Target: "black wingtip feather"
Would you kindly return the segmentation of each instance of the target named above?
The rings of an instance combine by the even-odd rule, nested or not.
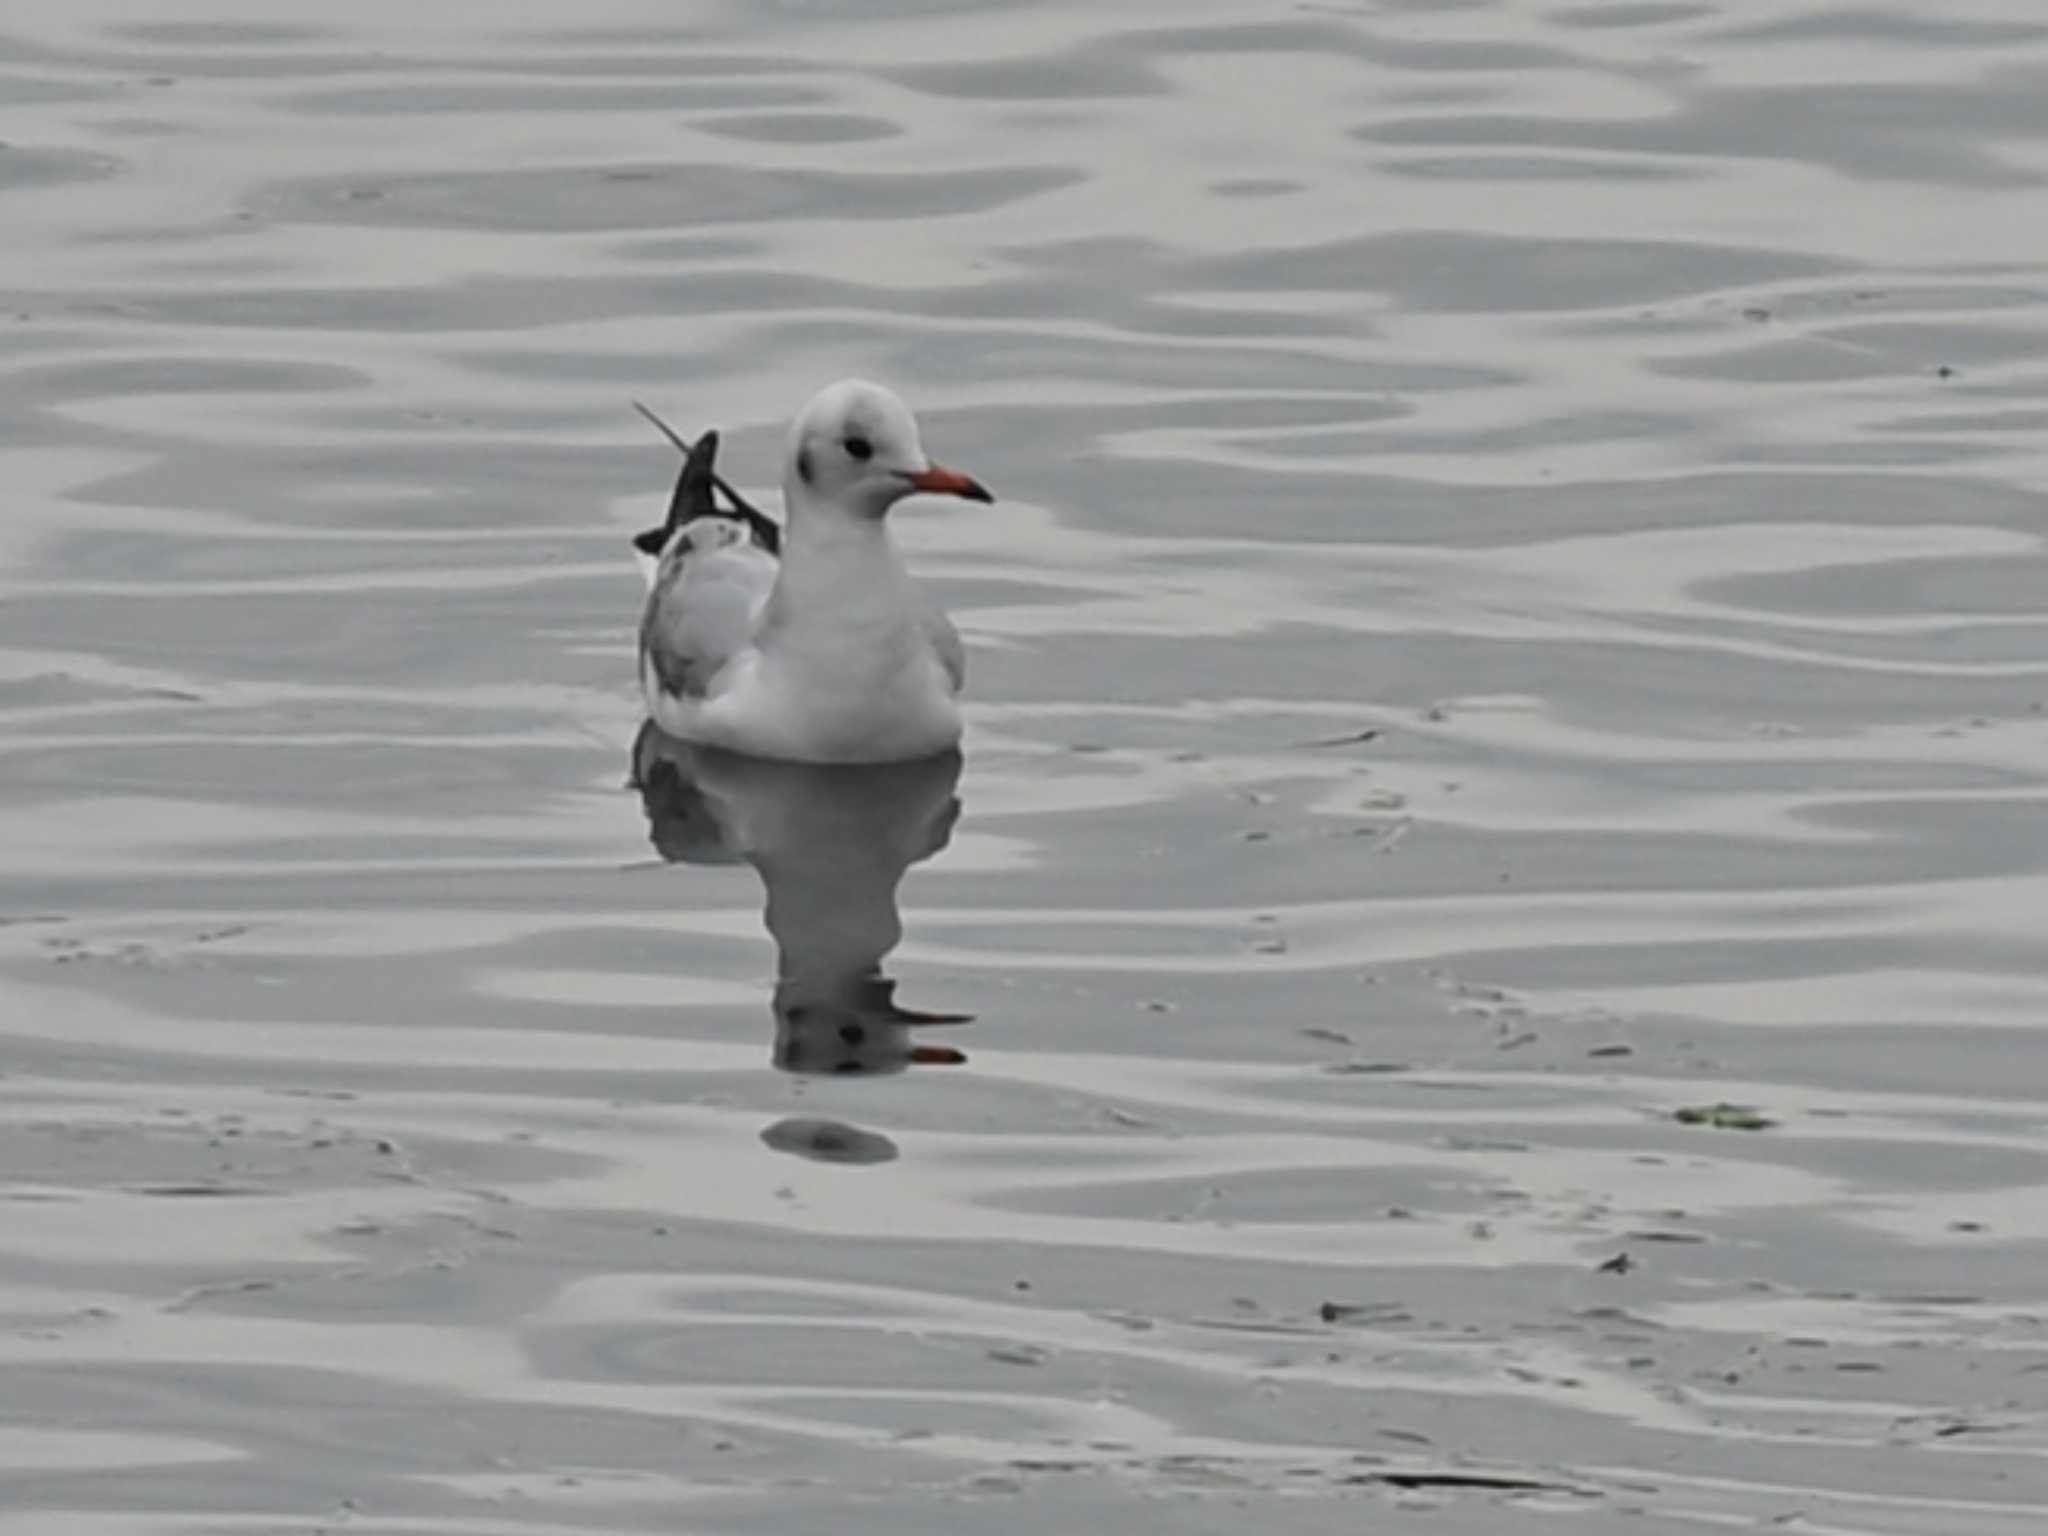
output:
[[[635,399],[632,406],[684,455],[684,463],[676,484],[665,526],[635,536],[634,547],[657,558],[678,527],[700,516],[727,516],[746,523],[756,543],[770,553],[780,555],[781,532],[778,524],[750,504],[715,471],[715,457],[719,442],[717,430],[708,430],[692,445],[645,404]],[[718,506],[714,492],[721,492],[732,504],[730,510]]]

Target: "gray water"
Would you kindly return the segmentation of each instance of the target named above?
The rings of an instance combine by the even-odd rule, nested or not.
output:
[[[672,1532],[1709,1532],[2032,1536],[2048,1526],[2048,558],[2048,17],[2033,0],[1097,4],[306,4],[12,0],[0,15],[0,1484],[0,1532],[95,1536]],[[670,764],[646,800],[630,789],[638,580],[627,539],[661,511],[675,459],[627,404],[726,432],[724,468],[771,499],[781,424],[818,384],[857,371],[900,389],[934,453],[992,485],[998,505],[909,504],[898,531],[969,640],[971,729],[962,766],[858,796]],[[865,1019],[851,1064],[791,1047],[790,1002]]]

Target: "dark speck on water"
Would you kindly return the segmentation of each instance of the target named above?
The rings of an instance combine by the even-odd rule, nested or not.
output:
[[[762,1142],[776,1150],[823,1162],[861,1165],[888,1162],[899,1156],[897,1147],[885,1136],[842,1123],[806,1117],[780,1120],[761,1131]]]

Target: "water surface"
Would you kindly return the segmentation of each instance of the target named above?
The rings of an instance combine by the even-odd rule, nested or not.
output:
[[[2048,461],[2048,20],[2019,3],[993,4],[418,6],[14,2],[0,21],[0,848],[0,1532],[146,1533],[1162,1530],[1658,1532],[1769,1527],[1858,1536],[2033,1536],[2048,1518],[2048,1069],[2048,838]],[[754,829],[712,861],[633,778],[635,533],[660,511],[674,459],[626,402],[726,433],[724,467],[767,494],[784,420],[821,381],[857,370],[901,389],[935,450],[1002,493],[995,508],[905,507],[899,532],[969,639],[972,729],[957,779],[904,779],[866,822],[829,795],[692,779],[694,804]]]

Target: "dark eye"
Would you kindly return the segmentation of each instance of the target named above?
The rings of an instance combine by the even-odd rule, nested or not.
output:
[[[855,460],[865,462],[872,457],[874,450],[871,440],[859,435],[851,435],[844,439],[843,445],[847,453]]]

